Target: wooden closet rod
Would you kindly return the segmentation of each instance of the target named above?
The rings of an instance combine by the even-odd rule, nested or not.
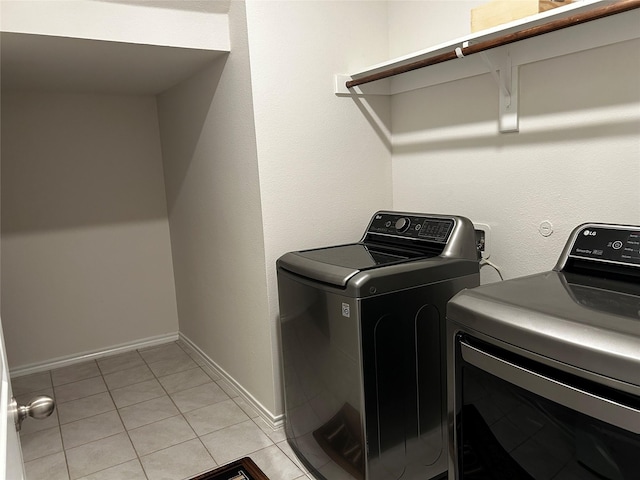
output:
[[[387,69],[383,71],[345,82],[346,87],[350,88],[440,63],[477,53],[501,46],[584,23],[620,13],[638,8],[640,8],[640,0],[620,0],[620,1],[585,12],[500,36],[496,38],[484,41],[451,51],[404,65]]]

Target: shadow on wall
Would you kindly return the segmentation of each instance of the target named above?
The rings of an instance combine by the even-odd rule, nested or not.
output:
[[[359,96],[354,94],[351,99],[356,105],[368,121],[375,132],[386,147],[390,153],[392,149],[390,110],[390,104],[388,100],[385,96],[367,95]]]
[[[2,92],[2,235],[167,219],[167,198],[171,206],[171,189],[165,190],[161,134],[155,96],[106,95],[78,93],[28,92]],[[195,94],[181,99],[180,118],[169,119],[170,127],[181,131],[180,140],[186,142],[193,153],[225,62],[226,56],[215,62],[192,81]],[[187,170],[190,157],[181,155],[172,168]]]
[[[498,106],[500,93],[492,77],[486,74],[395,95],[392,100],[393,150],[397,154],[501,147],[507,145],[524,146],[540,144],[565,143],[602,138],[628,137],[637,134],[639,116],[637,105],[640,100],[638,81],[639,63],[636,56],[628,54],[637,50],[638,41],[632,41],[621,44],[525,65],[520,68],[519,108],[520,132],[513,134],[501,134],[498,130]],[[428,67],[423,74],[428,75]]]
[[[505,135],[497,132],[497,121],[494,133],[449,135],[416,135],[394,138],[393,153],[402,154],[471,150],[500,148],[505,145],[516,146],[523,146],[539,144],[562,144],[585,141],[600,138],[627,137],[638,134],[638,120],[618,121],[605,121],[587,126],[568,126],[564,128],[556,128],[521,132],[496,139],[497,135]]]
[[[35,92],[2,92],[2,235],[142,221],[166,218],[166,209],[155,101],[152,96],[128,96]]]
[[[165,185],[168,213],[172,212],[199,143],[212,106],[213,99],[229,56],[224,56],[195,76],[158,96],[158,116],[160,129],[163,163],[165,171]]]

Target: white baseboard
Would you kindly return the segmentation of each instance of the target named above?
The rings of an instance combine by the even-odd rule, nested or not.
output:
[[[179,336],[177,332],[169,334],[151,337],[98,350],[90,351],[68,356],[60,357],[44,362],[31,364],[10,369],[10,377],[18,377],[64,367],[90,360],[112,355],[123,353],[137,349],[151,347],[178,340]]]
[[[242,398],[252,407],[255,409],[258,414],[265,422],[270,427],[274,430],[284,425],[284,414],[275,415],[271,412],[263,405],[249,392],[227,372],[206,355],[197,345],[181,333],[179,335],[180,339],[186,347],[192,350],[202,361],[204,368],[208,369],[216,376],[220,377]]]
[[[201,360],[202,367],[209,370],[215,376],[222,378],[228,386],[232,389],[252,407],[271,429],[276,429],[282,427],[284,423],[284,415],[275,415],[263,405],[235,379],[202,351],[197,345],[181,333],[174,333],[151,337],[98,350],[90,351],[68,356],[60,357],[44,362],[31,364],[10,369],[10,376],[15,378],[31,374],[60,368],[87,361],[143,348],[151,347],[179,340]]]

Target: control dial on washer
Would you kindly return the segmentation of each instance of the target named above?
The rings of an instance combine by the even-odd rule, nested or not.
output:
[[[396,221],[395,225],[396,231],[402,233],[408,230],[409,227],[411,223],[409,218],[405,217],[401,217]]]

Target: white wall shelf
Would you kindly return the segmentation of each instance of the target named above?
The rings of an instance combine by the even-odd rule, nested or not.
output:
[[[0,53],[3,90],[27,90],[87,93],[138,94],[158,94],[188,78],[230,50],[228,17],[225,2],[210,2],[203,4],[204,11],[181,10],[179,1],[170,3],[176,8],[164,8],[163,2],[67,2],[34,0],[30,2],[3,0],[0,5]]]
[[[146,95],[158,94],[194,75],[228,50],[201,49],[121,42],[20,33],[0,32],[0,53],[3,90],[7,90]]]
[[[352,74],[335,76],[335,94],[341,96],[364,95],[393,95],[492,72],[500,91],[500,132],[518,132],[518,74],[520,66],[539,61],[640,38],[640,8],[598,19],[553,32],[501,46],[476,54],[429,66],[350,88],[345,85],[347,81],[354,80],[450,52],[471,45],[588,11],[614,2],[599,0],[584,0],[454,40],[379,64],[368,67]]]

